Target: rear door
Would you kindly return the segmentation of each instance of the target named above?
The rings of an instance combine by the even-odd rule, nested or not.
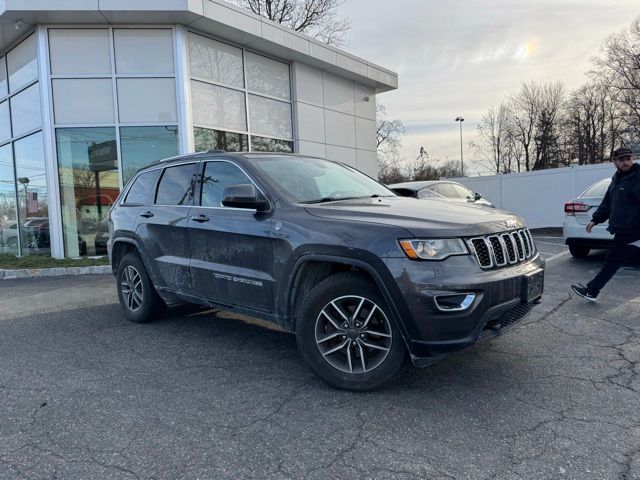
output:
[[[259,187],[235,162],[224,160],[202,162],[201,168],[199,196],[191,210],[189,225],[191,256],[191,268],[194,294],[221,304],[247,307],[272,312],[274,303],[273,258],[272,240],[270,236],[271,212],[258,212],[252,209],[223,207],[222,203],[224,186],[240,184],[254,184],[259,192]]]
[[[191,280],[189,266],[189,251],[188,220],[193,201],[193,194],[196,181],[197,163],[192,162],[183,164],[167,166],[162,172],[151,202],[139,210],[136,232],[143,243],[146,254],[151,264],[152,274],[156,287],[182,293],[189,293],[191,289]]]

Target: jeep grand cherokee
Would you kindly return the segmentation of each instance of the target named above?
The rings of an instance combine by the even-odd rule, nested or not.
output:
[[[117,283],[118,296],[127,319],[142,323],[161,316],[168,302],[185,301],[229,309],[272,321],[295,333],[300,354],[315,374],[335,387],[357,390],[372,389],[393,377],[410,358],[416,366],[427,365],[446,353],[470,345],[479,340],[504,333],[529,312],[542,296],[544,264],[523,221],[515,215],[494,209],[401,197],[369,177],[349,166],[317,158],[280,154],[207,152],[169,159],[140,170],[127,185],[110,212],[108,251]]]

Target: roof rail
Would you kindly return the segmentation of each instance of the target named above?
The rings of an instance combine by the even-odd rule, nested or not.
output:
[[[226,151],[225,150],[215,149],[211,149],[206,152],[207,153],[226,153]]]

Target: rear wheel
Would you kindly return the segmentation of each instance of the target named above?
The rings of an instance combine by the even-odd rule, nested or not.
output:
[[[145,323],[161,317],[164,313],[166,309],[166,304],[158,295],[149,277],[142,261],[136,253],[129,253],[119,263],[116,277],[117,279],[117,288],[120,304],[127,318],[131,321],[138,323]]]
[[[368,390],[383,384],[397,374],[406,363],[406,348],[401,335],[377,286],[359,275],[351,273],[342,273],[331,276],[319,283],[309,294],[302,305],[297,316],[296,331],[297,342],[300,354],[317,376],[334,387],[351,390]]]
[[[588,256],[590,252],[590,248],[582,246],[570,245],[569,250],[572,256],[576,258],[584,258]]]

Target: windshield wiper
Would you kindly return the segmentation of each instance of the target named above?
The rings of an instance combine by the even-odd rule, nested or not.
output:
[[[309,204],[313,204],[331,202],[336,201],[349,200],[361,198],[367,198],[369,197],[356,196],[353,196],[349,197],[324,197],[319,199],[303,202],[301,203]]]

